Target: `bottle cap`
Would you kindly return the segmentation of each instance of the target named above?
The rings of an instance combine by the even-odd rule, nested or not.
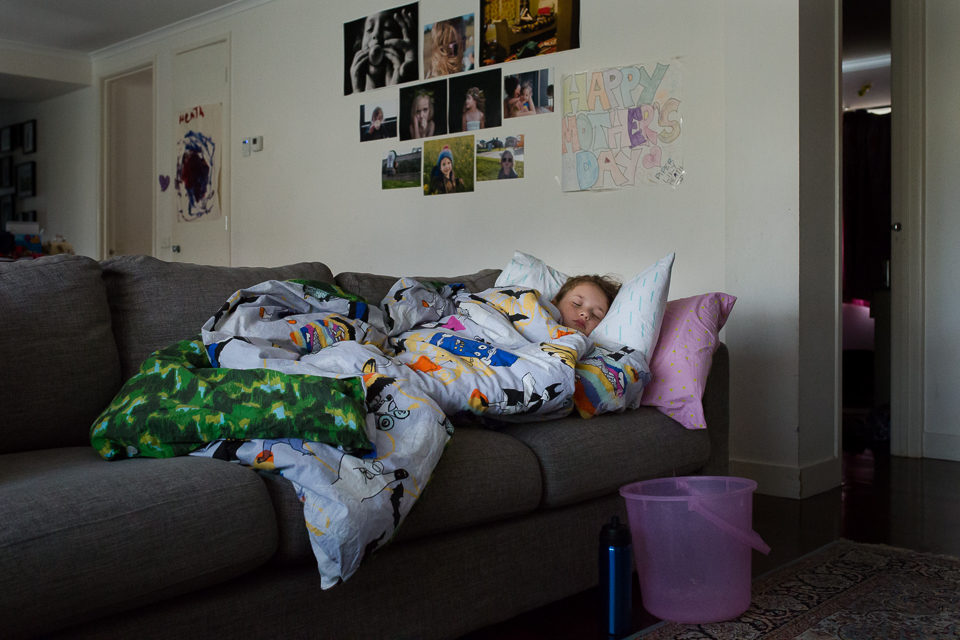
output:
[[[611,522],[603,526],[600,533],[600,544],[605,547],[614,546],[624,546],[632,544],[632,539],[629,527],[620,523],[618,516],[613,516]]]

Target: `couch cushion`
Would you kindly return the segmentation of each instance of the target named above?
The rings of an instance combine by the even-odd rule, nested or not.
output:
[[[536,509],[541,501],[541,481],[539,465],[533,453],[517,440],[496,432],[470,427],[458,426],[420,499],[399,529],[396,540],[405,540],[500,520],[528,513]],[[278,474],[262,473],[274,503],[280,528],[277,561],[284,565],[315,562],[304,522],[303,509],[290,482]]]
[[[0,589],[0,617],[5,628],[28,637],[94,616],[106,615],[232,578],[264,563],[275,551],[277,540],[275,517],[264,485],[253,471],[224,461],[190,457],[105,462],[90,446],[0,455],[0,504],[4,505],[0,526],[0,574],[7,577]]]
[[[0,454],[54,447],[88,444],[90,426],[120,387],[120,368],[100,265],[92,259],[79,256],[60,255],[27,261],[0,263],[0,308],[2,315],[0,337],[0,403],[3,417],[0,421]]]
[[[349,291],[365,298],[368,302],[378,304],[382,301],[392,286],[403,276],[378,275],[354,272],[343,272],[336,275],[336,284]],[[493,287],[500,272],[500,269],[488,269],[472,274],[453,277],[441,276],[413,276],[413,279],[423,282],[430,281],[448,283],[463,283],[470,292],[478,292]]]
[[[516,438],[533,450],[540,462],[543,484],[543,507],[556,507],[607,494],[626,484],[648,478],[669,475],[683,475],[702,467],[710,455],[710,441],[707,430],[688,430],[652,407],[641,407],[621,414],[605,414],[588,419],[572,416],[556,421],[511,425],[503,429],[503,433]]]
[[[153,352],[170,344],[199,334],[202,326],[236,291],[272,279],[311,279],[333,284],[333,275],[323,263],[300,263],[276,268],[256,267],[223,267],[167,262],[144,256],[121,256],[104,261],[102,265],[116,342],[119,350],[122,380],[126,380],[136,373],[143,360]]]

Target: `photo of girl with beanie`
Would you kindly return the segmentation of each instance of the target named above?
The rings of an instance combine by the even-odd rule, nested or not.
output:
[[[424,145],[424,173],[423,186],[425,195],[437,195],[455,193],[473,192],[474,179],[474,136],[459,136],[457,137],[426,141]],[[428,164],[432,158],[436,159],[432,166]]]

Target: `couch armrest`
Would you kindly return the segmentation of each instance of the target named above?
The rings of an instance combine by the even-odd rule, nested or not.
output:
[[[710,439],[711,450],[710,457],[700,472],[704,475],[728,475],[729,461],[729,353],[725,344],[721,342],[713,356],[711,368],[703,395],[702,402],[707,429]]]

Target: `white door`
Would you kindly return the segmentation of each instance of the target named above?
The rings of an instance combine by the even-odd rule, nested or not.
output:
[[[151,67],[105,80],[104,145],[104,237],[105,257],[135,254],[154,255],[154,141],[155,137],[153,68]]]
[[[212,153],[210,188],[215,190],[215,215],[193,217],[181,215],[183,193],[187,187],[174,176],[176,208],[171,218],[171,259],[175,261],[224,266],[230,266],[230,149],[230,49],[229,38],[215,41],[176,53],[173,64],[173,105],[176,119],[174,130],[177,137],[181,138],[180,115],[192,113],[197,114],[206,105],[219,105],[220,117],[219,141]],[[176,148],[182,160],[183,148],[179,144]]]

